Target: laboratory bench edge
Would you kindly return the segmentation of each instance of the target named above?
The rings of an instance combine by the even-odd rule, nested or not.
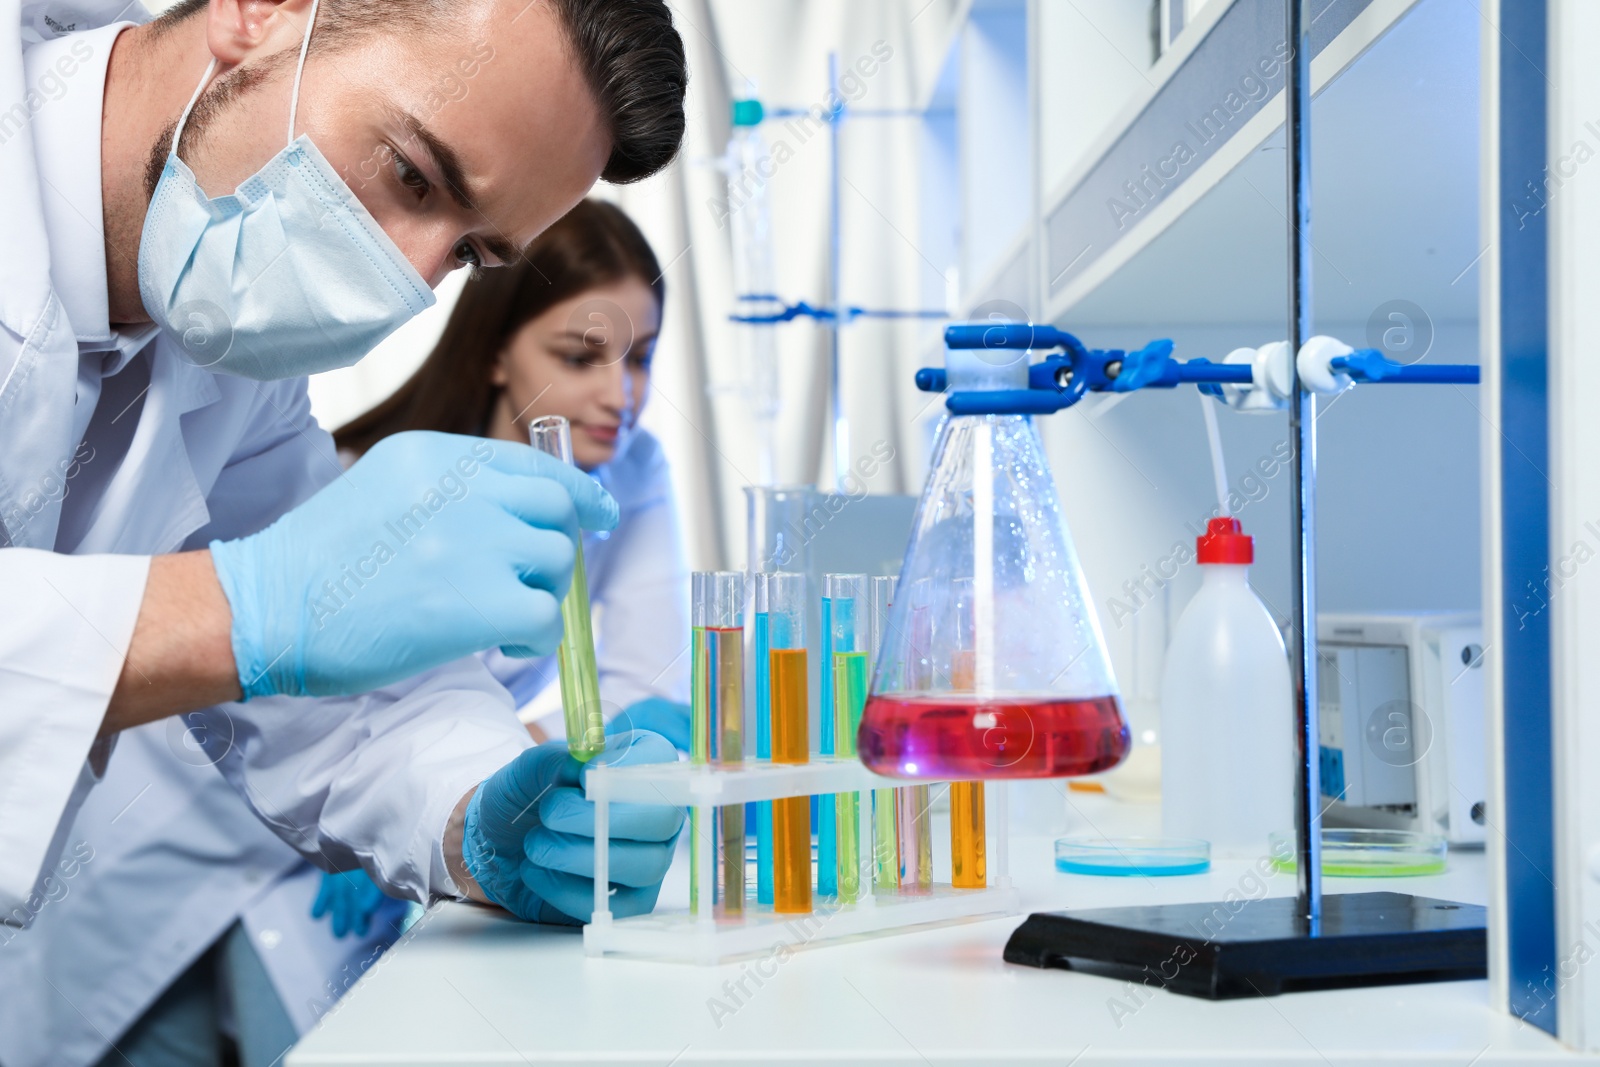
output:
[[[489,908],[443,903],[432,908],[287,1057],[287,1067],[335,1065],[564,1064],[732,1064],[736,1063],[915,1064],[1114,1064],[1120,1067],[1190,1063],[1473,1065],[1600,1061],[1568,1050],[1545,1033],[1491,1008],[1485,980],[1298,993],[1215,1003],[1094,975],[1006,964],[1000,953],[1022,915],[830,945],[711,967],[584,955],[580,931],[523,924]],[[1208,874],[1150,879],[1063,874],[1052,867],[1051,836],[1018,832],[1011,839],[1010,863],[1027,911],[1222,899],[1231,891],[1260,896],[1247,860],[1217,860]],[[1487,879],[1482,851],[1457,850],[1441,876],[1389,879],[1326,879],[1329,892],[1389,890],[1484,904]],[[1065,829],[1116,836],[1154,833],[1160,809],[1073,791]],[[662,892],[661,907],[685,906],[687,859],[678,857]],[[1291,895],[1294,877],[1280,873],[1266,880],[1269,895]]]

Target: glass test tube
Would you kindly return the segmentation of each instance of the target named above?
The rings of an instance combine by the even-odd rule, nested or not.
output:
[[[896,803],[900,788],[880,788],[874,790],[872,798],[873,870],[872,886],[875,893],[895,891],[900,885],[900,861],[896,830]],[[897,580],[892,577],[874,577],[871,581],[871,610],[870,629],[872,657],[875,661],[884,639]]]
[[[777,571],[768,576],[768,608],[772,759],[774,763],[809,763],[807,654],[804,639],[805,603],[805,575]],[[781,913],[810,913],[811,905],[810,797],[802,796],[773,800],[774,910]]]
[[[755,678],[756,759],[772,758],[771,733],[771,715],[769,615],[767,603],[769,573],[757,573],[752,576],[754,581],[753,658]],[[773,813],[771,800],[756,803],[757,869],[757,903],[773,904]]]
[[[711,703],[710,732],[716,761],[725,764],[744,762],[744,680],[743,625],[744,574],[737,572],[717,572],[708,576],[710,587],[706,634],[711,669],[708,689]],[[720,888],[724,914],[735,915],[743,913],[745,898],[745,809],[741,803],[718,808],[722,857]]]
[[[599,692],[589,597],[581,539],[576,546],[572,581],[561,606],[563,637],[558,648],[558,670],[567,741],[571,755],[581,762],[587,761],[605,750],[604,716]],[[543,416],[529,423],[529,440],[534,448],[572,464],[573,456],[569,421],[563,416]]]
[[[857,736],[868,690],[867,637],[865,625],[869,607],[866,575],[853,574],[830,574],[825,577],[826,604],[830,606],[829,614],[833,707],[835,715],[834,748],[839,756],[856,756]],[[836,892],[840,903],[854,903],[859,899],[861,884],[861,860],[860,792],[846,792],[832,798],[837,827]],[[819,894],[824,859],[819,851]]]
[[[952,886],[959,888],[984,888],[986,884],[986,825],[983,782],[978,781],[951,782],[949,790],[951,829]],[[956,692],[976,693],[976,645],[973,639],[974,622],[966,624],[965,631],[956,634],[957,647],[952,651],[950,689]],[[976,608],[975,593],[956,592],[959,601],[964,595],[972,609]]]
[[[709,586],[712,572],[697,572],[691,574],[691,699],[690,762],[694,764],[708,764],[711,756],[712,679],[711,656],[707,630],[707,619],[711,611]],[[702,808],[695,806],[690,808],[690,909],[692,914],[698,914],[700,909],[701,863],[701,836],[711,831],[702,822]]]
[[[832,757],[837,751],[834,706],[834,671],[831,616],[832,607],[825,578],[824,593],[820,601],[819,668],[819,754]],[[817,827],[817,894],[829,898],[838,894],[837,871],[837,812],[833,796],[821,796],[816,809]]]

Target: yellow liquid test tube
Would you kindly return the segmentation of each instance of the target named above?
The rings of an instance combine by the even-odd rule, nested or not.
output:
[[[986,826],[983,783],[974,781],[950,783],[949,800],[951,823],[951,842],[952,886],[958,888],[984,888],[986,884]],[[975,651],[969,648],[958,648],[951,652],[950,681],[952,690],[959,692],[974,692],[975,674]]]
[[[952,885],[957,888],[984,888],[986,884],[986,827],[983,783],[975,781],[950,783],[950,803],[952,854]]]
[[[557,652],[558,671],[567,741],[571,755],[583,763],[605,750],[604,714],[599,691],[590,604],[581,539],[576,546],[572,582],[561,606],[563,637]],[[569,422],[564,416],[545,416],[529,422],[529,439],[534,448],[572,465],[573,457]]]
[[[771,726],[771,758],[774,763],[809,763],[809,746],[807,654],[804,644],[804,575],[777,573],[768,576],[768,590]],[[812,911],[810,797],[800,796],[773,800],[774,912],[806,915]]]

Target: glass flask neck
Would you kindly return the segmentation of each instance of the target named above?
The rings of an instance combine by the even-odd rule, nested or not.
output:
[[[1028,387],[1029,362],[1027,352],[1007,349],[948,349],[946,353],[947,389],[952,392],[986,391],[1024,389]]]

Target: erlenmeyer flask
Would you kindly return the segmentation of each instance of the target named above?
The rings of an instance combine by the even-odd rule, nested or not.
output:
[[[884,775],[945,779],[1063,777],[1103,772],[1123,760],[1130,743],[1100,629],[1092,609],[1036,429],[1026,415],[946,416],[940,429],[858,736],[858,755],[869,768]],[[965,376],[951,352],[950,388],[993,388],[1008,375],[991,364],[1011,353],[983,352],[978,358],[991,363]]]

